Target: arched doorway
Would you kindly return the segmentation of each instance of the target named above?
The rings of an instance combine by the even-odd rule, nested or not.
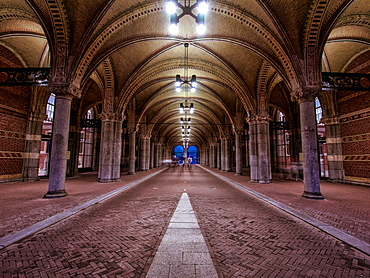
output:
[[[196,146],[192,145],[188,147],[188,157],[191,157],[192,159],[191,165],[192,164],[197,164],[198,162],[198,148]]]
[[[173,154],[173,160],[178,161],[176,162],[182,163],[183,161],[184,154],[184,150],[183,146],[179,145],[175,146]]]

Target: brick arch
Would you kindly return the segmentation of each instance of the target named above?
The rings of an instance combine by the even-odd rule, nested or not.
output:
[[[210,10],[215,13],[231,18],[238,21],[248,28],[252,29],[256,35],[263,39],[269,46],[274,53],[278,58],[284,69],[288,78],[293,82],[297,81],[297,77],[290,58],[285,51],[279,42],[263,24],[252,18],[247,14],[241,10],[239,10],[235,7],[228,4],[217,2],[213,2]],[[78,84],[82,81],[91,62],[95,56],[108,39],[122,28],[143,17],[146,17],[151,14],[161,12],[165,9],[165,3],[157,4],[159,3],[148,3],[138,7],[132,12],[124,15],[120,17],[104,29],[85,52],[76,70],[75,80],[74,83]]]
[[[329,0],[320,0],[322,1],[312,2],[311,6],[310,13],[307,17],[305,28],[304,45],[304,47],[317,47],[319,44],[320,31],[323,23],[324,16],[328,6]]]
[[[127,106],[130,101],[134,96],[136,92],[155,76],[163,72],[167,71],[171,69],[176,69],[180,67],[176,60],[170,59],[166,63],[149,68],[144,71],[137,72],[130,78],[134,81],[129,83],[129,85],[123,89],[122,95],[126,96],[120,100],[119,105],[121,107],[125,110]],[[230,72],[226,72],[220,68],[215,67],[215,65],[210,64],[198,63],[196,69],[207,72],[215,76],[216,76],[231,88],[239,98],[243,104],[244,108],[250,109],[253,105],[248,98],[243,95],[243,89],[237,84],[231,81],[233,77]],[[190,64],[188,69],[195,69],[195,67]],[[127,91],[127,94],[123,93]]]
[[[268,62],[264,61],[261,66],[259,73],[259,75],[257,81],[257,92],[258,96],[257,98],[259,101],[257,109],[258,110],[258,114],[265,112],[267,113],[268,94],[267,89],[268,73],[271,68],[271,66]]]
[[[27,12],[23,10],[11,8],[6,8],[2,10],[6,12],[2,14],[0,14],[0,21],[4,20],[13,19],[23,19],[37,23],[39,23],[39,21],[35,15]]]
[[[54,38],[56,43],[68,44],[69,41],[70,27],[68,18],[65,5],[63,0],[48,0],[47,3],[51,16],[52,22],[52,26],[54,33]]]
[[[107,88],[114,89],[114,82],[115,82],[114,78],[114,74],[112,64],[110,59],[106,59],[102,64],[103,69],[104,71],[105,83],[105,87]]]

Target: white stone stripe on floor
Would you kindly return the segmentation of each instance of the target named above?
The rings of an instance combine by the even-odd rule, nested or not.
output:
[[[197,277],[208,278],[218,278],[217,273],[201,231],[187,193],[183,193],[176,209],[171,219],[168,227],[147,274],[146,278],[172,278],[176,277],[189,278]]]

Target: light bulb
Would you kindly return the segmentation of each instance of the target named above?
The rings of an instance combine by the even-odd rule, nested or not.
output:
[[[175,35],[178,33],[178,28],[177,24],[172,23],[171,25],[170,23],[169,30],[170,34]]]
[[[176,13],[177,7],[177,6],[173,1],[169,1],[166,6],[166,10],[169,14],[173,14]]]
[[[206,1],[200,1],[200,2],[197,7],[198,7],[198,12],[201,14],[206,14],[208,11],[208,5]]]
[[[197,31],[199,35],[203,35],[206,31],[206,26],[203,24],[199,24],[197,27]]]

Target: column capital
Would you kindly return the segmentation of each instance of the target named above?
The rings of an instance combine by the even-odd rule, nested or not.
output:
[[[151,134],[146,132],[144,133],[140,133],[139,136],[140,139],[150,139],[151,138]]]
[[[256,116],[256,122],[259,123],[269,123],[271,120],[272,119],[268,116],[262,115],[258,115],[260,116]]]
[[[110,121],[111,122],[122,122],[124,120],[124,116],[120,113],[108,112],[101,112],[103,113],[99,114],[99,120],[100,118],[102,122]]]
[[[256,116],[253,115],[253,116],[246,117],[245,120],[248,124],[252,123],[252,122],[256,121]]]
[[[294,102],[302,103],[303,102],[312,102],[314,101],[316,97],[318,97],[321,92],[321,87],[300,87],[291,93],[291,100]]]
[[[269,123],[272,119],[268,116],[270,115],[256,115],[246,118],[246,122],[250,124],[251,123]]]
[[[62,97],[70,99],[75,98],[80,98],[81,96],[81,90],[79,89],[75,86],[69,83],[49,83],[48,86],[48,90],[49,92],[54,94],[58,97]]]

